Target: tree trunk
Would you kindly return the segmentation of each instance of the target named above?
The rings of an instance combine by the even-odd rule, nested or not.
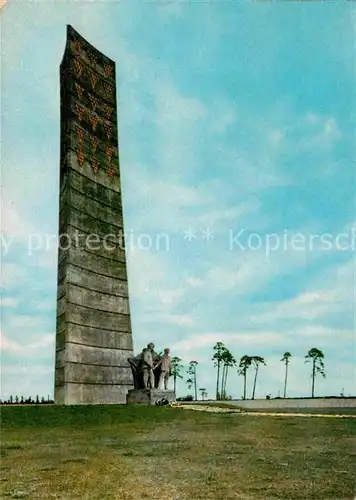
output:
[[[196,402],[197,400],[197,388],[196,373],[196,368],[195,366],[194,373],[194,383],[195,397]]]
[[[312,398],[314,398],[315,382],[315,360],[313,360],[313,364],[312,379]]]
[[[223,399],[224,386],[225,374],[226,369],[226,365],[224,363],[222,370],[221,382],[220,391],[220,399]]]
[[[284,398],[286,398],[287,381],[288,373],[288,363],[286,363],[285,371],[285,375],[284,390]]]
[[[228,365],[226,366],[225,377],[223,391],[226,397],[226,385],[227,381],[228,369]]]
[[[174,384],[174,392],[176,392],[176,379],[177,377],[175,373],[173,378]]]
[[[244,392],[243,399],[246,400],[246,393],[247,379],[246,381],[247,377],[247,372],[245,368],[244,375]]]
[[[253,388],[252,396],[252,400],[254,400],[255,395],[255,391],[256,387],[257,377],[259,366],[257,365],[255,370],[255,374]]]
[[[218,361],[217,372],[217,376],[216,393],[216,400],[220,399],[219,398],[219,387],[220,371],[220,361]]]
[[[222,391],[224,395],[225,398],[226,396],[226,383],[227,371],[228,367],[226,364],[225,368],[224,379]]]

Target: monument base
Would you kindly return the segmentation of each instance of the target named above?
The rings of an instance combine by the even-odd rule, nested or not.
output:
[[[163,398],[171,402],[176,400],[176,396],[174,390],[149,389],[134,389],[128,391],[126,398],[127,404],[135,404],[156,405],[157,401]]]

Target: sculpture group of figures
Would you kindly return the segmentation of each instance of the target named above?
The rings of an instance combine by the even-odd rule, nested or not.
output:
[[[153,343],[149,343],[146,348],[144,348],[140,354],[132,358],[127,358],[132,371],[135,389],[163,389],[168,390],[168,381],[171,374],[171,363],[170,350],[166,347],[162,356],[158,355],[155,351],[155,347]]]

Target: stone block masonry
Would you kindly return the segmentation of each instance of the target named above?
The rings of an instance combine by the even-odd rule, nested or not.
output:
[[[56,350],[55,375],[55,404],[97,404],[126,403],[127,391],[133,388],[132,375],[127,360],[133,353],[126,257],[123,237],[124,227],[120,175],[117,115],[115,63],[95,48],[70,26],[67,26],[67,37],[64,55],[60,66],[61,122],[59,219],[60,246],[58,256]],[[121,234],[121,240],[114,236]]]
[[[160,400],[164,398],[170,402],[176,402],[176,397],[174,391],[170,390],[152,389],[140,389],[136,390],[130,390],[127,395],[127,404],[133,404],[150,405],[154,406]]]

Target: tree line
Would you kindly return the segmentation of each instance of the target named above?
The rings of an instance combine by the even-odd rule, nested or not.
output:
[[[213,349],[213,355],[211,359],[216,370],[216,385],[215,396],[216,400],[224,400],[229,399],[226,389],[228,375],[235,367],[238,375],[243,377],[243,400],[248,399],[247,394],[247,375],[250,369],[254,371],[251,399],[255,398],[256,389],[259,370],[261,365],[267,366],[265,359],[260,356],[243,355],[238,362],[230,350],[221,342],[217,342]],[[311,397],[315,398],[315,381],[318,374],[325,379],[324,353],[319,349],[314,347],[309,350],[304,358],[306,363],[311,363]],[[182,399],[198,399],[198,390],[203,401],[207,395],[206,388],[198,388],[197,379],[197,367],[199,363],[193,359],[189,364],[186,373],[187,377],[186,382],[188,389],[194,391],[194,396],[187,397]],[[182,379],[184,368],[181,357],[172,357],[172,371],[174,390],[176,392],[176,384],[178,378]],[[283,398],[287,398],[288,373],[290,361],[293,355],[288,351],[284,352],[280,361],[284,363],[285,368],[284,373],[284,381]]]
[[[37,394],[35,398],[30,397],[26,398],[22,396],[17,396],[17,394],[14,398],[11,394],[7,400],[1,400],[0,398],[0,404],[6,405],[11,404],[27,404],[25,405],[32,404],[54,404],[54,400],[52,399],[48,396],[46,400],[43,396],[40,398]]]
[[[217,342],[213,349],[213,355],[211,359],[216,370],[216,387],[215,396],[216,400],[224,400],[229,399],[226,389],[228,375],[234,367],[237,371],[237,374],[243,377],[243,399],[247,400],[247,374],[250,369],[254,370],[254,374],[251,395],[251,399],[255,399],[255,394],[259,370],[261,365],[267,366],[264,358],[260,356],[243,355],[238,362],[228,348],[221,342]],[[311,363],[311,397],[314,398],[315,394],[315,381],[318,374],[325,378],[324,353],[319,349],[312,347],[305,356],[305,363]],[[197,377],[197,367],[199,363],[193,359],[189,364],[186,373],[187,377],[185,382],[190,390],[194,390],[194,395],[188,396],[182,399],[198,399],[198,390],[203,401],[208,396],[206,388],[198,388]],[[41,397],[37,395],[35,399],[15,396],[11,395],[8,399],[4,401],[0,399],[0,404],[54,404],[53,399]],[[180,357],[174,356],[171,361],[172,363],[172,372],[174,393],[176,392],[177,380],[185,378],[183,377],[184,366]],[[284,352],[280,361],[285,364],[283,398],[287,398],[287,389],[289,365],[292,354],[288,351]]]

